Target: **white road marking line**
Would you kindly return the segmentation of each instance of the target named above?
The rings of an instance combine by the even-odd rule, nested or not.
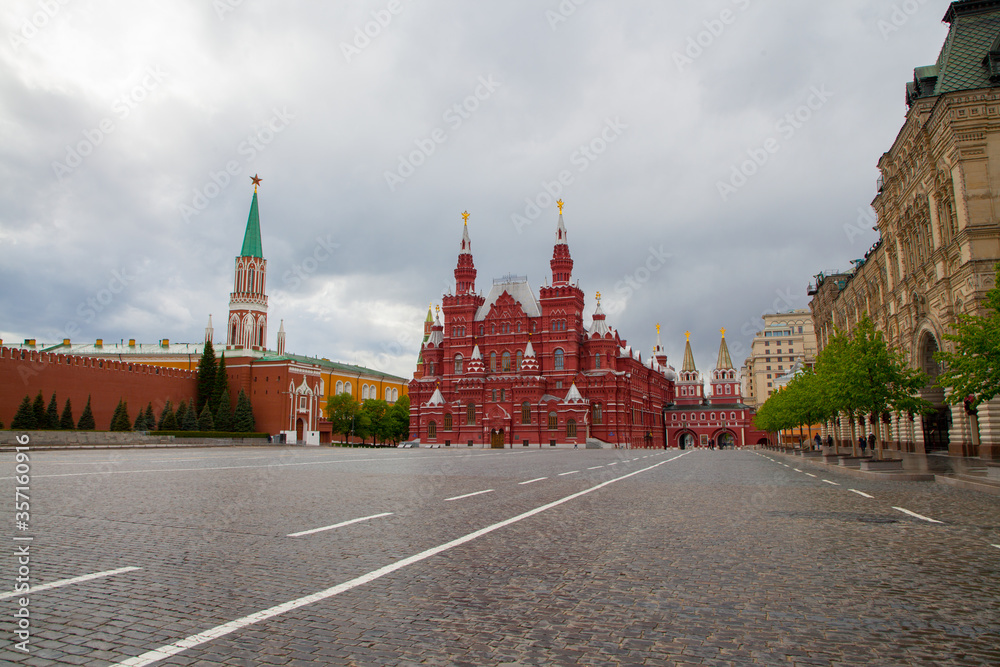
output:
[[[378,579],[413,564],[417,563],[513,524],[615,483],[663,465],[686,455],[685,453],[664,461],[601,483],[586,489],[442,544],[327,589],[274,606],[185,638],[146,652],[138,656],[117,663],[112,667],[144,667],[192,648],[230,634],[245,627],[264,621],[319,601],[327,599]]]
[[[525,485],[544,480],[548,479],[548,477],[540,477],[542,478],[538,478],[518,483],[520,484],[518,485]]]
[[[805,473],[806,475],[811,477],[816,478],[816,475],[811,473]]]
[[[603,466],[595,466],[593,467],[589,467],[588,470],[593,470],[605,467]]]
[[[991,546],[996,547],[994,548],[1000,549],[1000,544],[992,544]]]
[[[849,489],[849,492],[850,491],[866,498],[872,499],[874,497],[873,496],[861,491],[854,489]]]
[[[616,465],[619,463],[617,462],[613,462],[608,464],[610,466]]]
[[[901,512],[919,519],[932,523],[943,523],[943,522],[921,515],[911,511],[904,508],[893,506],[893,508]]]
[[[445,502],[457,500],[490,493],[494,491],[493,489],[486,490],[470,493],[454,497],[445,499]]]
[[[337,524],[309,530],[301,531],[296,533],[288,534],[287,537],[299,537],[342,527],[361,522],[393,515],[392,512],[378,514],[354,519],[342,522]]]
[[[28,591],[20,592],[9,592],[0,594],[0,600],[15,597],[19,595],[27,595],[54,588],[61,587],[105,577],[111,576],[141,569],[140,567],[130,566],[112,570],[74,577],[32,587]]]
[[[829,484],[836,486],[839,486],[839,484],[835,482],[825,479],[822,480],[822,481]]]
[[[560,473],[556,476],[564,476],[577,473],[581,471],[577,470],[573,470],[575,471],[570,471],[562,473]]]
[[[794,469],[794,471],[801,473],[803,472],[802,470],[798,469]]]

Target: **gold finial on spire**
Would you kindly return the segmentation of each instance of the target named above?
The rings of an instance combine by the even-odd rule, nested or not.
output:
[[[656,329],[658,336],[660,335],[660,331],[661,327],[659,323],[656,325]]]
[[[262,180],[256,173],[255,175],[254,175],[250,177],[253,183],[255,192],[256,192],[258,187],[260,184]]]
[[[564,202],[561,199],[557,201],[557,205],[559,209],[559,214],[562,215],[563,211]]]
[[[440,313],[440,305],[434,306],[436,314],[439,315]]]
[[[467,225],[470,214],[466,211],[462,213],[462,215],[465,225]]]
[[[723,338],[725,338],[726,330],[727,329],[723,328],[719,330]]]
[[[596,299],[599,305],[602,297],[600,292],[599,290],[596,294]]]
[[[689,341],[690,339],[690,335],[691,335],[689,331],[685,331],[686,341]]]

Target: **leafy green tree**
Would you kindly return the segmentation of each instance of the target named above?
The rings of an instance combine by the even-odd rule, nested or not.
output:
[[[950,391],[946,392],[946,402],[957,404],[969,398],[968,409],[974,409],[981,403],[987,401],[1000,394],[1000,341],[1000,262],[996,266],[996,280],[993,288],[987,292],[983,304],[985,311],[983,315],[958,315],[958,322],[952,326],[954,333],[945,334],[944,339],[954,343],[954,352],[943,351],[936,353],[935,358],[944,367],[937,379],[937,384]]]
[[[54,391],[46,411],[46,423],[48,424],[48,428],[55,430],[60,429],[60,417],[55,393]]]
[[[371,426],[371,434],[373,438],[373,444],[384,443],[389,438],[390,434],[391,421],[388,418],[389,405],[384,399],[370,399],[363,402],[361,410],[369,419]]]
[[[213,416],[208,403],[206,402],[202,409],[201,413],[198,418],[197,425],[197,430],[204,432],[215,431]]]
[[[32,405],[35,417],[36,428],[40,430],[48,430],[51,426],[48,421],[48,417],[46,409],[46,405],[41,391],[39,391]]]
[[[77,430],[96,430],[96,422],[91,407],[91,397],[88,395],[88,400],[77,425]]]
[[[329,399],[326,408],[326,416],[331,423],[332,433],[341,434],[345,443],[346,443],[353,430],[361,406],[350,393],[342,393]]]
[[[410,402],[409,397],[404,395],[394,404],[390,408],[388,417],[390,424],[390,439],[394,445],[409,438],[410,413]]]
[[[233,412],[231,406],[230,396],[228,389],[221,394],[214,418],[215,430],[223,432],[231,432],[234,430],[233,421]]]
[[[60,429],[67,430],[71,430],[75,429],[75,422],[72,410],[71,400],[67,397],[60,419]]]
[[[157,430],[166,431],[175,431],[179,430],[178,422],[174,411],[171,402],[168,400],[162,412],[157,426]]]
[[[32,405],[32,401],[28,395],[25,395],[13,419],[11,426],[11,430],[35,430],[37,427],[37,417]]]
[[[251,403],[244,390],[241,389],[237,401],[237,405],[234,414],[234,431],[239,432],[253,432],[255,428],[255,422]]]
[[[353,428],[353,432],[354,436],[360,438],[362,444],[365,444],[367,438],[373,435],[372,424],[371,419],[368,413],[361,409],[359,409]]]
[[[216,406],[216,375],[218,368],[213,346],[211,341],[206,341],[197,369],[197,394],[195,408],[195,415],[199,414],[205,405],[209,405],[212,411]]]

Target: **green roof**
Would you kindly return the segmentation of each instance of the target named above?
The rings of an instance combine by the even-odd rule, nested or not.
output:
[[[250,257],[263,258],[258,207],[257,193],[255,189],[253,197],[240,257]]]
[[[377,370],[355,365],[336,362],[327,359],[287,353],[282,355],[269,351],[260,357],[260,361],[283,361],[288,360],[318,366],[329,371],[367,375],[371,377],[380,377],[384,380],[392,380],[407,383],[407,379]]]
[[[944,20],[951,24],[949,32],[935,65],[916,68],[914,72],[914,81],[907,85],[907,98],[910,103],[919,98],[936,96],[952,92],[994,87],[1000,84],[1000,52],[1000,3],[995,0],[964,0],[951,4]]]

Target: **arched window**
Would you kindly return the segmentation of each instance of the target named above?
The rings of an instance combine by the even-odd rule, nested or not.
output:
[[[494,374],[497,370],[497,357],[495,352],[490,352],[490,369]]]
[[[554,370],[564,370],[564,352],[561,348],[557,348],[554,352]]]
[[[428,425],[428,438],[432,439],[436,438],[437,432],[436,434],[437,427],[436,422],[432,420]]]
[[[265,344],[264,327],[262,323],[259,328],[259,335],[257,345],[261,347],[266,347]]]
[[[251,267],[249,271],[249,276],[248,287],[247,291],[252,292],[254,291],[255,275],[255,270]]]
[[[520,371],[522,365],[523,359],[523,353],[520,351],[516,351],[516,364],[515,371]]]
[[[502,366],[503,372],[507,373],[511,372],[511,356],[509,352],[505,351],[502,355]]]
[[[594,364],[595,369],[601,369],[601,356],[599,353],[595,353],[594,358],[595,366]]]
[[[576,437],[577,433],[577,425],[575,419],[568,419],[566,426],[566,433],[567,437]]]
[[[462,354],[457,354],[454,359],[454,374],[459,375],[463,374],[463,363],[464,359]]]
[[[449,413],[444,416],[444,431],[449,432],[452,430],[453,424],[453,416]]]
[[[602,424],[603,414],[602,404],[598,403],[595,403],[592,408],[592,420],[594,424]]]
[[[531,424],[531,407],[529,402],[526,401],[522,403],[521,410],[521,420],[522,424]]]
[[[470,403],[467,405],[466,422],[467,425],[475,425],[476,418],[475,414],[476,410],[475,405],[476,404]]]
[[[398,400],[398,389],[394,388],[392,390],[392,402],[397,402]]]
[[[728,385],[727,383],[725,392],[726,394],[730,394],[732,393],[732,389],[731,385]]]
[[[336,383],[336,390],[335,395],[339,395],[343,393],[344,389],[344,384],[341,380]]]
[[[480,336],[484,335],[484,325],[480,325],[479,328],[479,334]]]
[[[347,381],[344,385],[344,393],[348,394],[353,395],[353,390],[352,383]]]
[[[556,430],[558,427],[558,420],[556,412],[550,412],[548,415],[548,428],[551,430]]]
[[[391,400],[391,390],[388,386],[385,389],[385,400],[388,402],[392,401]]]
[[[237,327],[237,323],[235,321],[232,323],[232,327],[230,339],[230,343],[233,345],[238,345]]]
[[[521,323],[519,320],[516,324],[516,331],[517,333],[521,333]]]
[[[368,386],[366,383],[362,388],[362,400],[367,400],[369,397]]]

